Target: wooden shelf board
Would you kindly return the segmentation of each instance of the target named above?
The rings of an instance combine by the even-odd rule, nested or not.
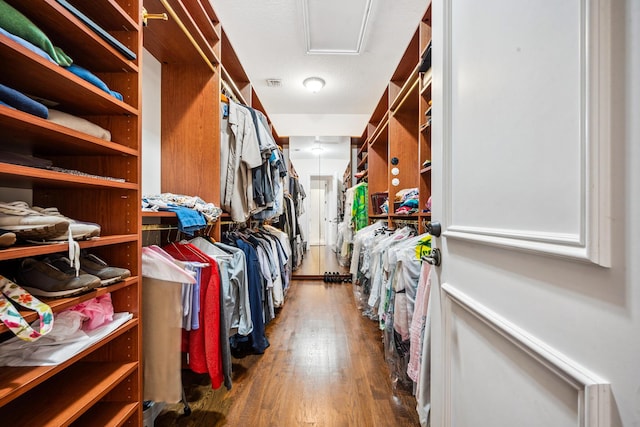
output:
[[[431,218],[431,213],[429,212],[422,212],[417,215],[421,218]]]
[[[138,319],[134,318],[124,324],[102,340],[59,365],[49,366],[15,367],[0,367],[0,383],[3,387],[0,391],[0,417],[6,422],[20,414],[13,414],[14,410],[26,405],[33,405],[33,401],[28,402],[29,399],[20,399],[19,397],[40,385],[47,388],[46,399],[38,399],[39,403],[38,412],[52,416],[65,412],[64,408],[50,408],[46,412],[43,403],[63,399],[67,404],[76,400],[73,395],[79,399],[86,393],[92,393],[94,397],[99,387],[107,387],[115,384],[115,378],[111,378],[114,384],[102,384],[105,377],[110,378],[114,369],[119,377],[123,369],[129,372],[137,367],[138,362],[120,363],[78,363],[81,359],[139,324]],[[90,371],[89,375],[97,375],[93,378],[78,374],[83,371]],[[10,425],[28,425],[31,423],[24,423],[16,421]],[[75,384],[81,375],[83,384]],[[52,378],[57,374],[63,371],[64,375]],[[27,409],[31,416],[35,416],[32,411]],[[64,425],[64,423],[52,424],[56,426]],[[67,384],[58,384],[63,382]]]
[[[420,174],[424,174],[428,172],[431,172],[431,167],[432,169],[431,165],[426,167],[420,170]]]
[[[135,61],[131,61],[90,29],[70,12],[61,5],[55,1],[29,0],[8,0],[11,5],[22,12],[46,34],[56,34],[56,44],[77,63],[94,72],[120,72],[124,71],[137,73],[139,71]],[[141,52],[135,52],[138,44],[134,43],[127,47],[136,53],[139,61]],[[7,72],[9,68],[20,69],[11,62],[13,67],[5,67],[3,73]],[[134,34],[131,40],[136,40],[138,36]],[[99,2],[101,6],[105,2]]]
[[[139,402],[99,402],[72,424],[77,427],[84,426],[88,427],[101,426],[122,426],[141,406]]]
[[[91,1],[80,1],[72,1],[73,6],[75,7],[104,29],[108,31],[138,31],[140,28],[137,21],[127,14],[115,0]]]
[[[13,259],[30,257],[68,251],[68,245],[65,241],[60,243],[41,245],[19,245],[6,248],[0,251],[0,261]],[[129,234],[127,235],[114,235],[98,237],[83,241],[78,242],[81,249],[85,249],[124,243],[135,242],[138,240],[137,234]]]
[[[57,426],[68,425],[85,412],[111,390],[139,367],[138,362],[105,362],[85,363],[81,362],[67,368],[64,375],[59,375],[42,384],[43,390],[38,390],[38,396],[34,395],[31,400],[26,396],[0,408],[0,417],[6,422],[12,425],[24,425]],[[26,372],[26,378],[20,378],[16,381],[29,380],[29,373],[40,370],[37,367]],[[36,401],[39,403],[36,411],[33,406]],[[41,414],[48,414],[44,418]]]
[[[168,2],[169,7],[175,12],[185,28],[191,35],[196,45],[194,45],[167,8],[162,0],[144,0],[144,6],[151,13],[168,13],[169,21],[150,20],[143,31],[144,35],[143,40],[144,46],[159,62],[169,64],[199,64],[208,66],[204,60],[198,49],[202,51],[204,55],[212,65],[219,64],[219,60],[209,43],[200,31],[196,31],[196,24],[190,19],[186,19],[188,15],[185,10],[184,5],[178,0]]]
[[[146,211],[142,211],[142,217],[145,218],[153,218],[162,217],[173,218],[177,217],[175,212],[164,211],[152,212]]]
[[[4,106],[0,106],[0,128],[2,129],[4,149],[10,146],[14,146],[17,152],[28,152],[42,155],[53,154],[60,155],[71,154],[76,155],[80,154],[97,155],[123,155],[138,156],[137,150],[112,142],[97,138],[21,111],[12,109]]]
[[[429,121],[426,121],[428,122],[422,124],[419,129],[421,133],[422,132],[423,133],[430,128],[431,125]]]
[[[417,69],[412,73],[410,78],[405,82],[400,91],[396,97],[393,101],[390,106],[390,111],[393,113],[400,109],[406,103],[410,102],[409,98],[412,92],[418,87],[419,81]]]
[[[138,115],[137,109],[119,100],[70,72],[30,51],[7,37],[0,35],[0,62],[11,63],[12,67],[6,67],[3,71],[3,83],[12,88],[29,94],[37,98],[42,98],[57,103],[56,108],[72,114],[84,116],[96,114],[123,115]]]
[[[138,282],[138,277],[130,277],[121,282],[116,283],[112,285],[98,288],[84,294],[66,298],[50,299],[43,297],[37,297],[43,302],[50,306],[53,312],[57,313],[72,307],[78,304],[91,299],[132,285]],[[35,311],[20,310],[22,317],[29,323],[30,323],[38,319],[38,315]],[[9,330],[3,323],[0,327],[0,333],[8,332]]]
[[[389,215],[387,214],[373,214],[368,216],[370,218],[381,219],[385,219],[389,217]]]
[[[10,186],[18,188],[33,188],[34,186],[51,187],[57,187],[62,186],[66,187],[87,188],[107,188],[136,190],[139,185],[135,183],[114,181],[111,180],[81,176],[55,171],[5,163],[0,163],[0,178],[4,186]]]
[[[249,105],[247,101],[230,74],[224,65],[220,66],[221,71],[221,75],[222,79],[226,81],[230,85],[232,90],[238,99],[240,103],[245,105]]]
[[[376,129],[369,141],[369,147],[376,144],[383,140],[386,142],[389,139],[387,134],[389,123],[389,113],[387,112],[382,120]]]

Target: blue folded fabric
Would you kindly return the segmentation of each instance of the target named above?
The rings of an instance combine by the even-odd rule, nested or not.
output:
[[[123,96],[120,93],[110,90],[106,84],[100,79],[95,75],[86,69],[75,64],[73,64],[65,68],[77,76],[97,87],[105,92],[110,94],[121,101],[123,100]]]
[[[192,237],[195,231],[202,229],[206,227],[206,221],[202,213],[200,212],[186,207],[169,205],[168,210],[176,213],[178,221],[178,227],[180,231]]]
[[[7,31],[0,27],[0,34],[1,34],[13,40],[35,53],[53,63],[57,65],[57,63],[52,59],[50,55],[40,48],[36,46],[30,42]]]
[[[7,107],[15,110],[15,108],[9,105],[4,102],[0,101],[0,105],[5,106]]]
[[[36,116],[46,119],[48,118],[48,111],[47,107],[16,90],[0,84],[0,102],[3,102],[17,109]]]
[[[403,204],[399,207],[404,207],[417,208],[419,204],[418,200],[416,199],[409,199],[401,203]]]

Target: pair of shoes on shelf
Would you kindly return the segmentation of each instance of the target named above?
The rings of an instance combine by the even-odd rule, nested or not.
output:
[[[0,203],[0,229],[13,233],[19,238],[34,242],[58,242],[68,240],[71,236],[75,241],[100,236],[100,226],[94,223],[78,221],[64,216],[55,208],[47,208],[31,207],[25,202],[19,201],[8,203]]]
[[[103,260],[93,254],[82,254],[79,259],[79,274],[88,274],[96,276],[101,280],[101,286],[106,286],[128,278],[131,274],[130,270],[123,268],[110,266]],[[59,255],[53,255],[46,259],[54,266],[65,273],[71,274],[75,274],[75,268],[67,257]]]
[[[34,295],[43,297],[58,298],[66,297],[84,293],[101,286],[106,286],[125,279],[131,275],[128,269],[112,267],[93,254],[87,254],[80,257],[80,268],[77,273],[68,258],[58,255],[53,255],[42,260],[38,260],[34,258],[26,258],[21,262],[19,270],[16,275],[16,281]]]

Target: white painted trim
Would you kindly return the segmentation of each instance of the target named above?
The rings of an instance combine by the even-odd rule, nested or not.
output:
[[[443,298],[444,333],[443,338],[445,361],[445,411],[444,418],[446,427],[451,426],[451,410],[452,406],[450,389],[451,377],[451,342],[452,304],[455,304],[469,313],[518,348],[576,391],[579,412],[578,427],[610,427],[610,384],[574,361],[502,317],[454,287],[445,282],[441,287]]]
[[[558,255],[580,261],[591,262],[607,268],[611,266],[611,164],[611,131],[610,126],[611,104],[610,86],[611,0],[581,0],[580,53],[581,82],[580,97],[580,194],[579,235],[574,236],[545,233],[524,232],[519,230],[485,229],[452,223],[452,107],[451,54],[452,26],[451,5],[454,0],[443,0],[443,30],[442,96],[438,99],[443,103],[441,111],[443,186],[442,191],[443,215],[442,222],[445,237],[452,238],[552,255]],[[433,117],[438,119],[436,102]]]
[[[355,49],[313,49],[311,46],[310,22],[308,0],[302,0],[303,18],[305,40],[306,52],[308,54],[319,54],[350,55],[356,55],[361,53],[364,38],[369,21],[371,13],[372,0],[366,0],[366,4]]]

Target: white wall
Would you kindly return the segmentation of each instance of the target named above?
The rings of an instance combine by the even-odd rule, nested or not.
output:
[[[161,65],[147,50],[143,50],[142,85],[142,179],[141,187],[143,195],[157,194],[161,192]]]

